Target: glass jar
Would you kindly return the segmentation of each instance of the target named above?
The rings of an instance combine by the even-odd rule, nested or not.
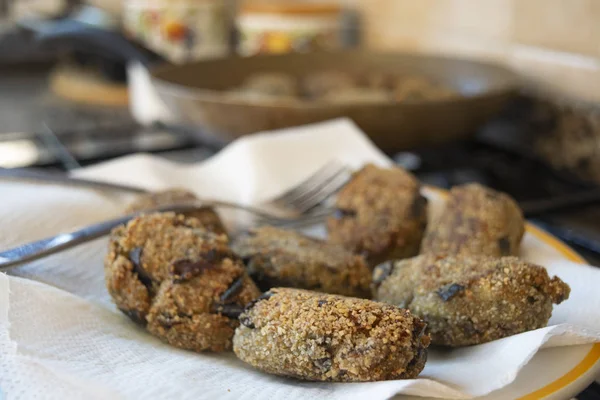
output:
[[[231,1],[219,0],[126,0],[124,4],[123,22],[126,33],[150,49],[163,56],[171,62],[180,63],[209,58],[224,56],[230,52],[230,31],[231,27],[230,12]]]
[[[238,52],[243,55],[252,55],[262,53],[282,53],[294,51],[303,52],[317,50],[341,48],[341,22],[342,8],[337,2],[327,3],[322,3],[295,1],[247,1],[242,4],[237,19],[237,26],[239,38],[238,47]]]

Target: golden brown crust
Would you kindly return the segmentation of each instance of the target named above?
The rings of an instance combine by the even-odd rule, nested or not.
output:
[[[164,191],[141,195],[128,206],[126,210],[126,214],[148,210],[170,205],[192,203],[199,200],[193,193],[183,189],[171,189]],[[183,214],[189,217],[197,218],[207,230],[219,234],[226,234],[227,232],[218,214],[213,208],[208,207],[204,207],[196,210],[184,213]]]
[[[419,192],[420,186],[416,178],[408,172],[396,167],[385,169],[371,165],[367,165],[355,174],[353,178],[340,192],[336,202],[337,215],[329,218],[327,224],[330,241],[339,244],[356,253],[365,255],[369,263],[373,266],[386,260],[410,257],[417,254],[427,221],[427,201]]]
[[[154,213],[135,218],[126,225],[115,229],[111,235],[108,254],[105,260],[105,272],[107,288],[118,308],[135,321],[147,327],[149,332],[175,346],[196,351],[210,350],[219,351],[230,349],[234,330],[237,325],[237,314],[232,318],[227,317],[229,309],[239,310],[260,294],[252,280],[247,276],[242,261],[229,249],[227,237],[208,232],[199,220],[172,213]]]
[[[421,254],[460,255],[500,256],[518,255],[520,243],[524,233],[524,220],[522,212],[517,204],[512,198],[505,194],[477,184],[468,184],[454,187],[451,191],[443,211],[437,221],[429,225],[425,234],[421,248]]]
[[[314,239],[292,231],[270,227],[262,227],[253,230],[237,239],[232,246],[233,251],[246,261],[249,273],[264,291],[276,286],[283,286],[314,290],[329,293],[360,297],[370,297],[371,271],[362,257],[353,254],[341,246]]]
[[[274,288],[240,316],[241,325],[237,328],[234,338],[234,351],[240,359],[265,372],[307,380],[355,382],[415,378],[425,365],[429,338],[425,333],[425,324],[406,310],[373,301],[287,288]]]
[[[148,292],[148,288],[139,280],[133,265],[129,259],[116,250],[115,246],[111,242],[109,252],[105,259],[105,270],[106,286],[116,305],[135,322],[145,324],[145,317],[150,307],[150,296]],[[120,226],[117,230],[124,229]]]
[[[522,261],[515,257],[449,257],[445,258],[428,255],[422,255],[411,259],[388,263],[377,267],[374,273],[374,280],[378,285],[375,291],[376,300],[407,308],[426,321],[434,344],[450,346],[462,346],[482,343],[546,326],[552,312],[552,303],[558,304],[569,297],[570,287],[557,277],[549,277],[545,268]]]

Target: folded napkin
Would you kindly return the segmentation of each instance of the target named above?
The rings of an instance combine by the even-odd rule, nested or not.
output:
[[[600,290],[600,270],[568,261],[561,253],[531,234],[527,234],[521,247],[524,259],[544,265],[572,287],[571,298],[555,308],[549,327],[481,345],[449,351],[432,350],[425,369],[419,379],[353,384],[304,382],[260,373],[237,359],[233,354],[198,354],[173,348],[152,337],[115,309],[104,287],[103,260],[108,239],[103,238],[69,251],[11,270],[9,274],[0,274],[0,389],[9,398],[95,399],[180,398],[304,399],[308,398],[349,399],[354,398],[385,399],[399,393],[431,397],[468,398],[484,395],[511,384],[525,364],[543,347],[572,346],[600,341]],[[337,159],[355,169],[368,162],[386,166],[391,162],[348,120],[337,120],[310,126],[254,135],[237,141],[206,162],[194,165],[178,165],[147,155],[133,155],[80,170],[76,174],[84,177],[141,186],[149,189],[188,188],[204,198],[213,198],[255,204],[283,192],[332,159]],[[0,250],[119,215],[129,197],[91,190],[25,183],[0,182],[0,220],[2,224]],[[438,210],[443,200],[434,192],[426,192],[432,200],[432,211]]]

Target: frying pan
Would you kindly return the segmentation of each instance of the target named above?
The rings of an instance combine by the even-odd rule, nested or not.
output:
[[[479,126],[499,112],[516,91],[518,79],[510,70],[487,63],[436,56],[390,53],[378,53],[364,50],[300,54],[264,55],[243,58],[235,56],[180,65],[168,64],[157,55],[136,45],[117,32],[63,20],[54,23],[54,28],[36,32],[41,42],[67,45],[80,50],[101,52],[105,55],[125,61],[137,61],[149,68],[151,84],[174,118],[170,123],[195,128],[205,138],[224,143],[254,132],[306,124],[339,117],[349,117],[363,129],[380,148],[390,152],[464,138],[474,133]],[[343,104],[302,101],[249,101],[224,95],[223,91],[240,85],[248,76],[258,72],[276,71],[299,77],[323,70],[356,73],[363,73],[367,71],[424,76],[453,88],[462,95],[445,100],[384,103],[363,103]]]

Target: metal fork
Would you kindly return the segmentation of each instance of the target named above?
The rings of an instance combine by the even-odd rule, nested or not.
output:
[[[4,251],[0,253],[0,271],[31,261],[39,259],[74,247],[93,240],[108,234],[117,226],[125,224],[140,214],[152,212],[188,212],[204,207],[225,207],[243,210],[260,218],[262,223],[269,222],[269,224],[293,228],[309,225],[318,222],[328,215],[331,210],[324,210],[298,217],[279,217],[251,207],[242,206],[238,204],[218,201],[212,202],[204,202],[200,202],[174,205],[147,210],[91,225],[71,232],[60,234],[40,240],[32,242]]]
[[[327,163],[303,181],[287,191],[273,199],[261,203],[259,207],[290,217],[298,217],[315,208],[343,186],[349,178],[350,170],[338,161],[332,161]],[[14,169],[0,168],[0,179],[23,180],[46,183],[53,183],[72,186],[142,194],[151,192],[139,187],[71,177],[64,174],[22,169]],[[233,204],[228,203],[229,208]],[[205,200],[209,202],[215,201]]]
[[[241,210],[252,214],[256,219],[257,225],[270,225],[294,228],[310,225],[321,221],[333,211],[329,208],[314,209],[344,185],[349,176],[348,169],[337,163],[328,163],[312,175],[291,189],[271,201],[261,204],[287,209],[287,215],[281,216],[264,210],[235,203],[220,201],[208,201],[200,200],[194,203],[166,206],[131,214],[85,227],[72,232],[60,234],[13,248],[0,253],[0,270],[5,269],[42,258],[93,240],[107,234],[116,227],[126,223],[135,217],[143,213],[168,211],[181,212],[191,211],[202,207],[221,207]],[[72,185],[116,190],[135,191],[139,193],[145,193],[143,189],[86,180],[71,178],[60,175],[52,175],[50,182],[66,183]],[[48,181],[48,174],[20,170],[24,173],[8,175],[12,178],[23,178]]]
[[[274,199],[265,204],[285,209],[292,209],[298,213],[304,214],[320,205],[334,193],[338,191],[350,179],[351,171],[337,160],[326,164],[305,180]]]

